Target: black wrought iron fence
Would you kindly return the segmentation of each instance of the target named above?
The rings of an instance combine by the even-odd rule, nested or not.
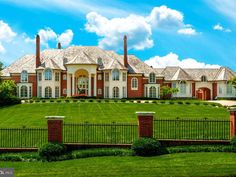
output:
[[[64,123],[63,130],[63,139],[64,143],[72,143],[91,144],[131,144],[134,140],[138,138],[138,128],[137,124],[127,123],[91,123],[86,122],[84,123]]]
[[[0,148],[36,148],[40,147],[48,141],[48,136],[47,138],[48,133],[47,128],[29,128],[23,127],[21,128],[0,128]]]
[[[205,118],[201,120],[183,119],[178,118],[174,119],[158,119],[158,118],[154,120],[154,137],[158,139],[177,139],[204,140],[229,140],[230,138],[230,121],[218,120],[209,120]]]

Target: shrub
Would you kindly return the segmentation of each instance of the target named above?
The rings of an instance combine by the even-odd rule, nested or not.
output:
[[[231,143],[231,145],[236,147],[236,136],[234,136],[231,140],[230,145]]]
[[[39,149],[39,156],[44,159],[48,161],[53,161],[58,160],[58,158],[66,153],[66,147],[64,145],[55,143],[50,143],[43,145],[42,148]]]
[[[197,105],[200,105],[200,102],[196,102],[193,104]]]
[[[151,138],[140,138],[140,139],[135,141],[132,145],[132,149],[135,155],[142,156],[152,156],[164,154],[164,148],[163,148],[158,140]]]
[[[186,105],[190,105],[192,103],[187,101],[185,103]]]
[[[65,102],[68,103],[71,101],[67,99],[66,98]]]
[[[169,101],[169,104],[174,104],[176,102],[172,101]]]

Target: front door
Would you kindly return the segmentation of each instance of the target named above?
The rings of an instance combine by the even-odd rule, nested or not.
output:
[[[82,76],[78,78],[77,87],[77,93],[80,95],[88,95],[88,80],[89,82],[88,77]]]

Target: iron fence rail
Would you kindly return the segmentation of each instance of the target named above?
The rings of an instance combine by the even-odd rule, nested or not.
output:
[[[172,120],[170,119],[155,119],[154,122],[154,137],[158,139],[172,139],[179,140],[183,139],[188,140],[229,140],[230,138],[230,121],[218,120],[209,120],[206,118],[201,120],[183,119],[177,118]]]
[[[84,123],[64,123],[63,132],[63,139],[64,143],[71,143],[92,144],[132,144],[132,142],[138,138],[138,126],[137,124],[127,123],[99,123],[101,124],[95,123],[90,123],[86,122]]]
[[[47,143],[48,139],[48,132],[47,128],[28,128],[22,127],[24,128],[0,128],[0,148],[38,148],[42,146],[43,144]]]

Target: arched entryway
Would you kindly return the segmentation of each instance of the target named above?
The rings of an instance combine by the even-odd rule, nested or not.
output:
[[[198,99],[205,100],[210,100],[211,98],[211,90],[209,88],[203,87],[201,89],[200,87],[197,91],[196,95]]]
[[[76,71],[75,74],[75,84],[76,82],[75,94],[82,95],[88,95],[89,83],[89,75],[88,71],[83,69],[80,69]]]

